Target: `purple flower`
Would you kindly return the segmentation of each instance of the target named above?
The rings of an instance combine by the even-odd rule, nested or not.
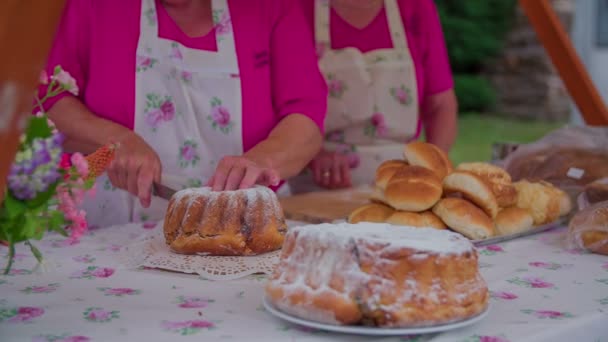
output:
[[[36,307],[20,307],[17,311],[17,315],[13,317],[8,321],[11,322],[26,322],[31,321],[31,320],[44,314],[44,309]]]
[[[163,119],[164,114],[163,113],[161,109],[156,109],[146,114],[146,123],[153,128],[157,128],[160,123]]]
[[[212,117],[214,121],[215,122],[221,127],[227,126],[230,122],[230,114],[228,110],[225,107],[221,106],[214,106],[212,110]]]
[[[162,112],[162,116],[163,120],[168,121],[172,120],[175,114],[175,108],[173,102],[169,101],[165,101],[165,102],[161,104],[160,109]]]

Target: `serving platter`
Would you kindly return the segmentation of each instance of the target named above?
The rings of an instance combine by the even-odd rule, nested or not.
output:
[[[403,328],[386,328],[367,326],[358,326],[336,325],[326,324],[303,319],[293,316],[282,311],[277,308],[264,296],[263,302],[264,308],[272,315],[286,321],[303,327],[338,333],[349,334],[373,336],[399,336],[435,333],[443,332],[461,328],[472,325],[482,320],[488,315],[490,307],[489,303],[485,310],[479,314],[470,318],[437,325],[433,325]]]
[[[496,244],[507,241],[519,238],[533,235],[552,229],[562,226],[563,224],[567,222],[567,217],[562,217],[557,220],[551,223],[539,226],[533,227],[532,229],[513,234],[498,236],[486,239],[480,240],[472,240],[473,244],[478,247]]]

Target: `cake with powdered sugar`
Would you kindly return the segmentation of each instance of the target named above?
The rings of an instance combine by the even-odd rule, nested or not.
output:
[[[256,255],[281,249],[287,227],[283,212],[275,193],[267,187],[256,186],[249,189],[230,191],[212,191],[209,187],[187,189],[176,192],[169,202],[164,224],[164,233],[166,241],[172,251],[182,254],[198,254],[226,256]]]
[[[384,327],[410,327],[432,325],[456,321],[472,317],[485,310],[489,297],[486,283],[479,273],[477,252],[469,240],[457,233],[429,228],[416,228],[377,223],[303,225],[292,229],[287,233],[279,263],[266,287],[267,299],[279,310],[300,318],[335,325],[364,325]]]

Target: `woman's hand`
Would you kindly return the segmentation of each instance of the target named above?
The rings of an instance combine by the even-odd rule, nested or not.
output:
[[[212,187],[213,191],[226,191],[249,188],[257,184],[267,186],[274,186],[278,185],[280,181],[280,177],[277,171],[271,168],[262,166],[261,162],[255,160],[245,154],[244,156],[228,156],[223,158],[218,165],[214,175],[206,185]]]
[[[142,206],[146,208],[150,206],[153,182],[160,182],[162,167],[159,157],[153,149],[139,136],[133,132],[128,132],[123,139],[119,139],[119,145],[115,152],[114,160],[111,163],[107,171],[108,176],[112,184],[116,187],[127,191],[133,195],[138,197]]]
[[[334,152],[322,150],[312,161],[310,165],[312,170],[315,183],[320,186],[325,188],[332,189],[351,187],[351,179],[349,163],[347,156]]]

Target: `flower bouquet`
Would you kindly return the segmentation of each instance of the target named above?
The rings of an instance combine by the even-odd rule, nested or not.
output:
[[[4,199],[0,206],[0,240],[9,246],[8,262],[3,274],[9,274],[14,259],[15,245],[22,242],[29,246],[36,259],[41,263],[42,255],[29,240],[41,240],[47,231],[55,231],[67,237],[66,243],[77,243],[79,238],[87,230],[86,213],[78,208],[87,193],[93,194],[95,177],[106,168],[100,161],[108,162],[108,155],[112,153],[111,147],[105,147],[85,158],[82,154],[76,153],[70,156],[63,153],[62,146],[64,138],[56,129],[45,113],[43,105],[45,101],[66,91],[78,95],[78,89],[75,80],[58,65],[49,78],[44,72],[41,76],[41,83],[48,85],[46,94],[42,99],[35,97],[39,112],[30,118],[27,127],[20,139],[20,144],[14,162],[11,166],[4,191]]]

